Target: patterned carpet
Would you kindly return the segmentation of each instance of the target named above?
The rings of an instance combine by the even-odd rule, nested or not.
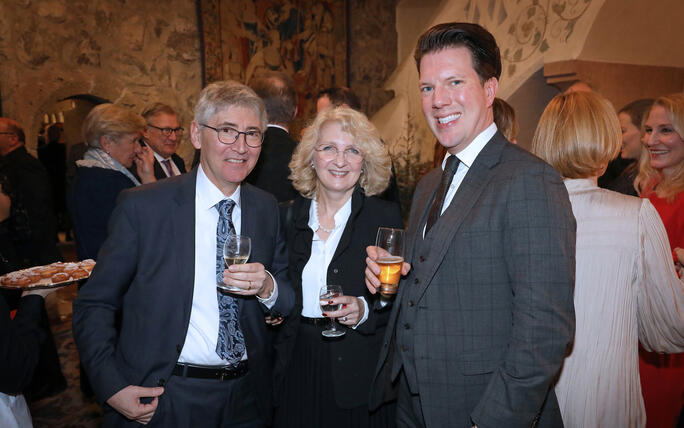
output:
[[[52,295],[46,302],[52,330],[58,350],[62,371],[67,381],[68,386],[66,390],[57,395],[40,400],[29,405],[35,428],[49,427],[72,428],[92,428],[101,426],[102,418],[100,407],[92,398],[88,399],[84,397],[80,390],[80,380],[78,360],[78,355],[71,331],[71,303],[76,293],[75,287],[68,287]]]

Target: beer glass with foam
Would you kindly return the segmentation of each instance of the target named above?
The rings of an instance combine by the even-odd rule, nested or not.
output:
[[[378,257],[376,261],[382,271],[378,277],[381,281],[381,285],[379,290],[382,296],[390,297],[396,294],[401,274],[401,269],[404,258],[404,251],[405,231],[402,229],[379,227],[376,238],[376,245],[378,253]]]

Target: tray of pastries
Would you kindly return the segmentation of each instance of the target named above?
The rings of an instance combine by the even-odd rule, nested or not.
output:
[[[95,266],[95,261],[91,259],[87,259],[82,261],[70,263],[57,262],[47,265],[34,267],[13,272],[0,276],[0,288],[13,289],[35,289],[60,287],[72,284],[87,279]]]

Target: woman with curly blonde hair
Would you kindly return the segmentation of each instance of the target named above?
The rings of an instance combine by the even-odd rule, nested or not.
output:
[[[277,346],[280,367],[276,367],[276,383],[280,402],[276,410],[276,427],[344,427],[393,426],[393,415],[391,407],[382,408],[372,414],[368,410],[368,391],[390,311],[376,311],[375,297],[367,291],[364,281],[365,247],[374,244],[378,226],[403,228],[398,205],[375,197],[387,187],[390,176],[390,158],[375,128],[363,114],[345,107],[322,110],[305,132],[289,163],[293,185],[300,194],[293,204],[292,222],[288,223],[289,272],[296,295],[295,309],[282,327]],[[344,296],[334,297],[330,304],[343,306],[338,311],[322,312],[318,292],[326,284],[341,284]],[[337,318],[346,334],[336,340],[330,340],[320,335],[328,323],[327,317]]]
[[[635,186],[643,198],[647,198],[657,210],[665,226],[671,248],[684,247],[684,92],[659,97],[655,102],[648,113],[644,126],[644,145],[639,162],[639,172],[635,180]],[[674,426],[684,406],[684,354],[665,355],[647,352],[642,349],[640,353],[640,366],[641,380],[648,421],[648,426]]]

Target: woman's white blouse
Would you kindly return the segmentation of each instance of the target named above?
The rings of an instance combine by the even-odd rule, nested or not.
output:
[[[302,287],[303,307],[301,315],[312,318],[323,317],[319,301],[319,291],[326,282],[328,267],[335,252],[351,212],[351,206],[352,198],[350,197],[334,216],[335,226],[333,231],[325,241],[321,239],[316,232],[319,227],[317,204],[315,198],[311,201],[308,226],[314,231],[310,258],[302,271]]]

